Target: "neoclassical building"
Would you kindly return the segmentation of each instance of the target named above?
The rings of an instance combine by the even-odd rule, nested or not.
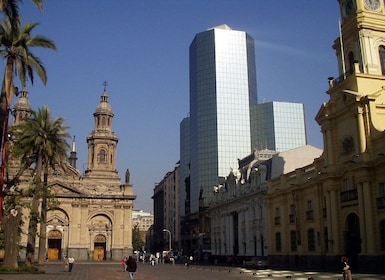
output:
[[[133,202],[136,197],[133,192],[128,169],[125,178],[125,183],[122,184],[116,167],[116,161],[118,138],[117,134],[112,130],[112,122],[114,115],[108,100],[108,93],[104,90],[99,103],[93,115],[95,120],[94,128],[87,137],[88,151],[88,167],[82,175],[76,167],[76,144],[74,138],[66,172],[60,169],[51,170],[48,179],[48,184],[58,203],[56,207],[48,212],[47,223],[47,256],[50,261],[60,259],[65,255],[71,255],[77,260],[121,260],[122,256],[132,254],[132,220]],[[31,107],[28,98],[28,92],[24,90],[14,106],[13,115],[13,124],[17,124],[30,115]],[[22,178],[22,183],[20,187],[28,187],[32,178],[26,171]],[[23,213],[24,225],[23,232],[27,234],[28,220],[28,210],[24,208]],[[26,245],[26,235],[22,235],[21,242],[22,247]],[[39,247],[36,243],[36,253]],[[21,253],[22,257],[26,254]]]
[[[213,187],[214,198],[210,203],[208,210],[211,221],[211,252],[214,258],[222,261],[229,256],[237,258],[237,261],[247,260],[252,256],[269,256],[271,247],[268,236],[270,230],[268,226],[271,219],[267,214],[269,205],[265,199],[269,180],[308,164],[321,154],[322,150],[309,145],[306,145],[279,153],[269,150],[256,151],[245,158],[239,160],[239,168],[231,171],[222,184]]]
[[[267,198],[269,222],[269,256],[274,263],[284,266],[295,265],[302,267],[319,267],[336,268],[342,255],[346,255],[350,260],[353,270],[384,271],[385,253],[385,9],[383,0],[339,0],[342,21],[341,30],[341,37],[336,39],[333,47],[336,53],[340,76],[336,78],[329,78],[328,101],[322,104],[316,118],[323,134],[324,152],[309,165],[269,181]]]

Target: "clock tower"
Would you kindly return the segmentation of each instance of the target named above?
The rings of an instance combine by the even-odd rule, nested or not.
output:
[[[349,160],[354,156],[360,155],[365,156],[376,151],[375,143],[377,138],[385,129],[385,101],[385,9],[383,0],[339,0],[341,14],[340,37],[335,40],[333,47],[336,53],[338,63],[339,77],[330,77],[328,93],[330,97],[329,102],[324,103],[316,117],[317,122],[321,125],[324,139],[324,155],[328,166],[340,164]]]
[[[330,77],[328,90],[329,100],[323,104],[316,116],[316,120],[320,126],[323,135],[324,153],[318,160],[322,180],[316,182],[323,188],[323,198],[328,206],[328,219],[327,223],[328,235],[327,241],[331,254],[348,256],[353,267],[359,268],[370,267],[369,271],[382,270],[385,230],[385,216],[383,210],[385,206],[385,21],[384,0],[338,0],[341,14],[340,37],[335,40],[333,45],[338,63],[338,77]]]
[[[341,25],[341,37],[335,41],[334,48],[338,57],[340,75],[342,75],[346,72],[353,73],[354,63],[358,63],[360,72],[369,74],[380,75],[385,74],[385,57],[383,53],[378,52],[385,51],[379,47],[384,45],[385,19],[384,0],[339,0],[342,20]]]

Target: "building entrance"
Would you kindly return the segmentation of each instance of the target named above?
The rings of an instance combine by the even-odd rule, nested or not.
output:
[[[345,252],[347,256],[350,260],[351,265],[353,265],[353,267],[357,267],[357,258],[359,254],[360,252],[361,254],[361,245],[360,226],[359,219],[357,215],[353,213],[348,215],[346,222],[345,243]]]
[[[94,240],[94,260],[99,261],[105,260],[106,258],[106,237],[103,235],[100,234],[96,236]]]
[[[58,230],[53,230],[48,233],[48,247],[47,254],[48,260],[57,260],[61,259],[62,243],[62,233]]]

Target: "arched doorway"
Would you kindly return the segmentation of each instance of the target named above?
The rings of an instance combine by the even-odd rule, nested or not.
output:
[[[361,243],[360,228],[359,219],[357,215],[353,213],[352,213],[347,216],[346,221],[346,230],[344,235],[345,239],[345,252],[346,256],[350,259],[350,262],[353,267],[357,267],[357,259],[358,255],[361,251]]]
[[[98,261],[105,260],[106,258],[106,238],[104,235],[100,234],[99,234],[95,236],[94,243],[94,260]]]
[[[48,234],[48,247],[47,254],[48,260],[57,260],[59,259],[61,255],[62,245],[62,233],[58,230],[50,230]]]

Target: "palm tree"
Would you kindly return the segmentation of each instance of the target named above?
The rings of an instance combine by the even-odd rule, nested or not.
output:
[[[25,163],[16,176],[6,184],[5,193],[3,193],[4,183],[4,173],[6,153],[5,144],[8,126],[9,107],[11,103],[13,94],[13,72],[11,77],[11,81],[6,83],[5,78],[9,79],[10,75],[7,75],[5,70],[3,84],[0,96],[0,145],[1,157],[0,192],[0,221],[2,224],[6,238],[5,246],[6,254],[4,260],[3,265],[13,268],[17,268],[18,266],[17,258],[18,254],[17,246],[18,232],[18,226],[20,223],[21,215],[21,211],[17,212],[13,211],[11,215],[7,215],[6,220],[3,221],[3,198],[12,187],[16,186],[16,183],[23,172],[29,165]],[[0,48],[1,52],[6,58],[12,54],[11,49],[8,55],[6,49],[10,47],[9,43],[18,40],[13,40],[20,36],[20,23],[19,6],[22,2],[22,0],[0,0],[0,13],[3,13],[5,18],[4,23],[8,22],[8,25],[4,24],[9,30],[2,29]],[[43,0],[31,0],[38,8],[41,12],[43,9]],[[20,77],[21,83],[25,86],[25,75]],[[25,64],[29,66],[31,70],[35,69],[35,65],[31,67],[27,60]],[[37,45],[29,43],[24,44],[29,47]],[[28,34],[24,34],[25,39],[28,39],[29,35]],[[21,51],[23,48],[13,48]],[[26,54],[30,53],[27,47],[27,52],[23,52]],[[28,59],[28,56],[24,56],[24,60]],[[11,200],[15,201],[15,199],[11,196]],[[7,66],[9,65],[7,58]],[[7,101],[7,97],[11,96]],[[7,88],[4,86],[8,84]]]
[[[55,45],[46,38],[41,36],[31,37],[30,33],[37,23],[32,24],[28,24],[22,29],[20,29],[20,24],[19,5],[23,0],[0,0],[0,12],[4,12],[5,18],[0,30],[0,45],[1,55],[7,59],[6,65],[0,98],[0,136],[6,135],[5,131],[6,127],[5,121],[7,121],[6,115],[9,113],[9,107],[12,101],[13,96],[15,93],[13,79],[14,81],[14,68],[20,68],[17,70],[23,72],[19,77],[23,87],[25,87],[26,79],[26,73],[30,77],[33,85],[33,70],[36,70],[45,85],[46,81],[46,75],[45,70],[38,58],[32,55],[29,50],[30,47],[39,46],[54,49],[56,49]],[[42,12],[44,0],[32,0],[32,1]],[[0,137],[0,146],[3,150],[4,137]],[[31,56],[32,62],[29,62]]]
[[[7,17],[12,23],[12,27],[16,28],[20,25],[19,6],[22,2],[22,0],[0,0],[0,12],[4,13],[5,17]],[[32,0],[32,1],[41,12],[43,9],[44,0]]]
[[[29,52],[27,47],[25,52],[23,50],[23,45],[19,43],[22,41],[28,41],[29,34],[26,34],[22,37],[20,37],[20,23],[19,6],[22,2],[22,0],[0,0],[0,12],[4,13],[5,18],[3,27],[1,37],[6,37],[1,39],[0,47],[2,50],[2,55],[7,58],[7,67],[15,67],[10,65],[12,61],[8,61],[8,57],[16,57],[12,53],[11,47],[14,46],[14,50],[18,49],[19,53],[28,54]],[[5,130],[6,126],[4,121],[7,121],[6,114],[8,114],[10,105],[14,94],[13,81],[13,72],[7,74],[5,70],[2,89],[0,97],[0,148],[3,149],[3,143],[5,140],[3,136],[6,135]],[[43,9],[44,0],[31,0],[41,12]],[[20,77],[21,82],[24,88],[25,86],[25,75]],[[28,57],[24,57],[23,59],[28,66]],[[18,45],[22,46],[21,48],[15,48]],[[29,48],[28,43],[24,44]],[[33,70],[36,66],[32,66]],[[14,62],[16,65],[18,62]]]
[[[31,33],[38,23],[31,23],[27,22],[22,28],[13,29],[10,19],[5,18],[0,24],[0,56],[6,58],[6,64],[0,98],[0,131],[4,133],[5,124],[4,122],[9,111],[10,105],[15,94],[14,79],[14,75],[17,74],[24,89],[28,77],[33,85],[34,79],[34,72],[36,72],[43,83],[45,85],[47,81],[47,73],[40,59],[31,52],[31,48],[36,47],[42,47],[56,50],[56,47],[54,43],[46,37],[39,35],[32,36]],[[2,143],[5,139],[0,139],[0,147],[2,147]]]
[[[51,119],[50,110],[46,107],[42,107],[36,112],[32,110],[32,117],[16,127],[15,141],[14,148],[15,156],[23,156],[27,158],[34,158],[34,162],[35,170],[33,196],[31,206],[31,216],[28,229],[27,252],[26,261],[27,265],[33,264],[34,256],[34,251],[37,232],[37,225],[40,219],[39,252],[39,266],[44,263],[46,252],[46,224],[47,220],[48,172],[50,167],[59,166],[65,170],[67,154],[70,148],[69,144],[65,140],[71,136],[65,131],[69,128],[63,125],[64,119],[60,118]],[[42,199],[40,218],[38,214],[39,202]]]

